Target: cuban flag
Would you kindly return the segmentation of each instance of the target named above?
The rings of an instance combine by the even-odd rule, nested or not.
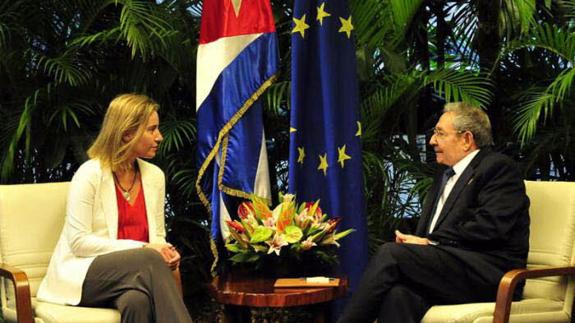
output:
[[[197,87],[198,153],[199,171],[196,184],[196,188],[200,198],[211,214],[211,232],[212,242],[228,237],[226,222],[236,212],[235,205],[237,198],[247,198],[252,194],[271,199],[271,195],[267,156],[262,117],[262,106],[258,99],[263,92],[272,84],[278,69],[278,52],[274,21],[269,0],[204,0],[200,36],[197,58]]]

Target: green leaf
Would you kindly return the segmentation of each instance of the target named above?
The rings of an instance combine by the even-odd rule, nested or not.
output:
[[[245,249],[239,248],[241,247],[237,244],[226,244],[225,246],[227,250],[229,250],[231,252],[238,253],[243,251]]]
[[[229,258],[232,262],[236,263],[255,262],[260,259],[260,255],[251,253],[239,253]]]
[[[334,235],[334,240],[336,240],[336,241],[346,236],[355,231],[355,229],[349,229],[342,232],[338,233]]]
[[[300,241],[300,240],[303,236],[303,232],[302,231],[299,227],[292,225],[285,227],[284,240],[289,243],[294,243]]]
[[[269,228],[262,226],[258,226],[254,231],[252,236],[250,240],[250,243],[256,243],[263,242],[267,240],[272,236],[273,232],[273,230]]]
[[[257,252],[263,252],[263,253],[267,252],[269,248],[267,246],[259,245],[249,245]]]

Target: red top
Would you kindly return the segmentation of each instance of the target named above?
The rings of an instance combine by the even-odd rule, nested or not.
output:
[[[126,239],[135,240],[143,242],[149,242],[147,216],[142,184],[140,186],[140,190],[133,205],[130,205],[123,195],[119,188],[115,185],[117,199],[118,213],[118,232],[117,239]]]

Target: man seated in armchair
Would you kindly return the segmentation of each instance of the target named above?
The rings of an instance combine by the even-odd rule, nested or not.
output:
[[[510,158],[490,150],[492,142],[491,127],[488,116],[480,109],[461,102],[447,104],[429,142],[435,151],[437,162],[448,167],[434,180],[423,206],[422,213],[414,236],[396,231],[395,243],[384,243],[372,257],[352,298],[338,322],[373,322],[376,317],[380,323],[391,322],[420,322],[431,305],[495,301],[499,281],[508,270],[525,267],[529,246],[529,200],[526,195],[524,183],[516,165]],[[522,288],[518,288],[516,297],[520,297]]]

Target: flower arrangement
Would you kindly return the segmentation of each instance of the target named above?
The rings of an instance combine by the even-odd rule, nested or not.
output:
[[[264,258],[275,257],[294,257],[299,258],[304,254],[313,254],[326,262],[336,263],[337,259],[334,246],[339,247],[338,240],[355,231],[351,229],[338,233],[336,229],[342,218],[330,218],[324,214],[319,206],[319,201],[303,203],[297,206],[294,195],[290,194],[280,195],[281,203],[272,210],[268,207],[267,200],[253,195],[249,201],[241,203],[238,209],[239,220],[226,221],[230,234],[226,242],[226,248],[234,255],[229,259],[234,263],[260,263]]]

